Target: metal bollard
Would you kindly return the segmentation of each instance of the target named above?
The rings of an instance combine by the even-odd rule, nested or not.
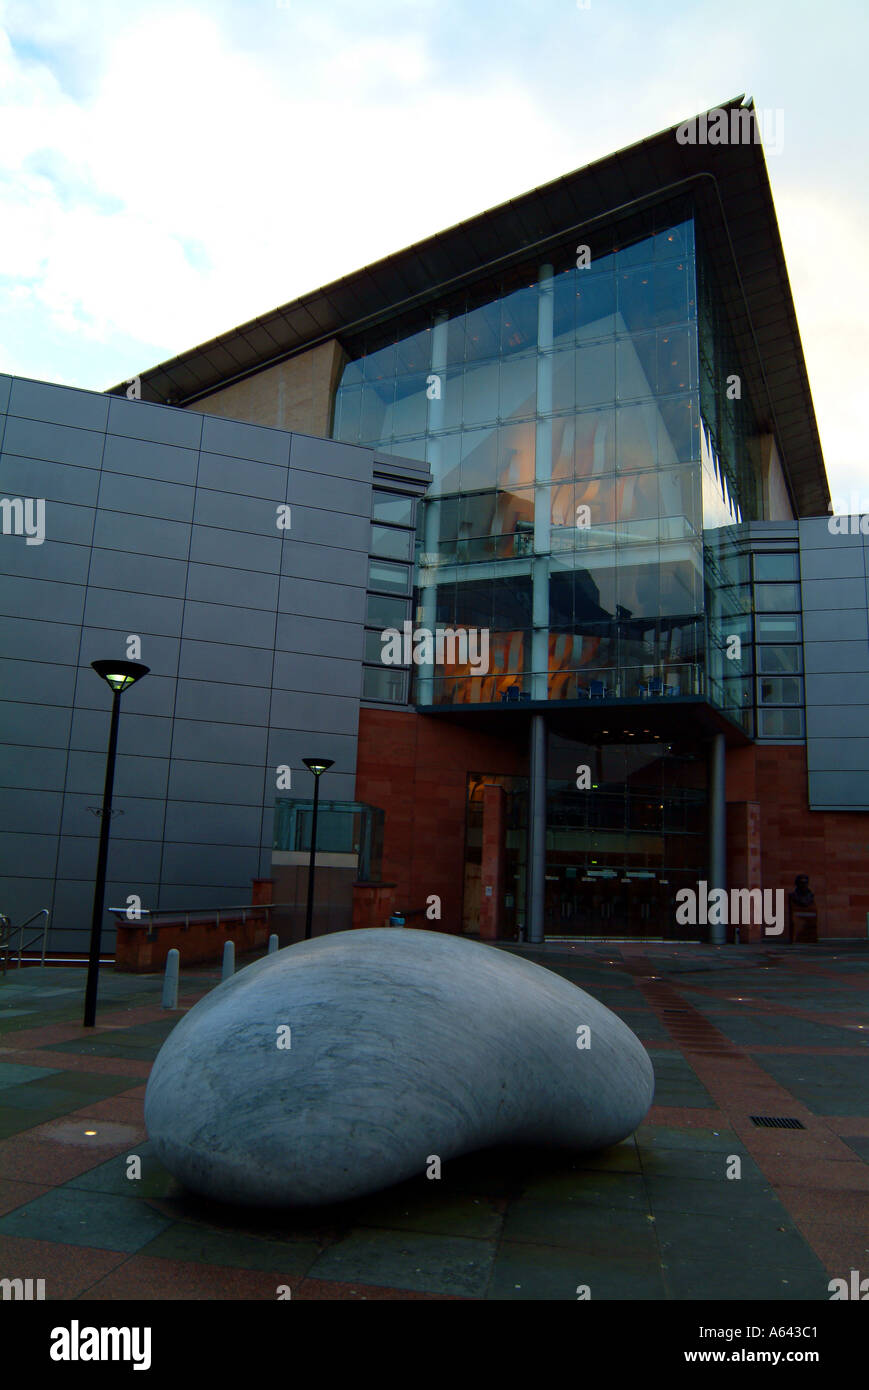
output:
[[[174,1009],[178,1007],[179,968],[180,962],[180,953],[177,948],[173,948],[168,951],[166,960],[161,1004],[163,1008]]]
[[[279,948],[279,939],[277,934],[273,933],[269,936],[267,954],[271,954],[277,952]]]
[[[231,940],[227,940],[224,945],[222,967],[222,982],[232,977],[235,971],[235,943]]]

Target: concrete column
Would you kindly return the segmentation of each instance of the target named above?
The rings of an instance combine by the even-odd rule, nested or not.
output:
[[[178,948],[171,948],[167,953],[162,994],[161,1007],[175,1010],[178,1006],[179,971],[180,961],[180,954]]]
[[[527,864],[526,940],[541,943],[544,939],[546,847],[546,804],[547,734],[544,714],[536,714],[531,717],[529,757],[529,806]]]
[[[552,355],[554,323],[554,298],[553,265],[547,264],[540,267],[538,304],[537,411],[535,457],[534,558],[532,562],[532,646],[531,659],[533,674],[531,686],[531,698],[545,700],[548,696],[549,635],[549,559],[551,544],[551,513],[553,368]]]
[[[439,485],[442,475],[442,441],[435,433],[443,428],[445,416],[445,404],[448,337],[448,317],[442,314],[436,318],[432,334],[432,354],[430,375],[438,376],[440,395],[428,400],[427,430],[429,434],[427,445],[427,458],[434,482]],[[423,503],[424,515],[422,542],[423,557],[418,573],[422,614],[422,626],[434,631],[436,624],[437,598],[437,559],[440,528],[440,500],[428,499]],[[417,674],[417,698],[420,705],[431,704],[434,698],[433,664],[419,666]]]
[[[726,787],[725,764],[725,737],[720,733],[713,736],[709,745],[708,762],[708,805],[709,867],[708,890],[727,888],[726,875]],[[726,943],[727,925],[722,922],[710,924],[710,943],[718,945]]]

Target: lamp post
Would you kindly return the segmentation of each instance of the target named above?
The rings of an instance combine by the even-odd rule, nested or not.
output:
[[[90,663],[94,670],[110,687],[113,693],[110,729],[101,817],[101,825],[92,917],[83,1027],[94,1027],[95,1021],[99,965],[99,957],[110,827],[110,818],[119,723],[120,697],[123,691],[149,672],[149,668],[141,663],[122,660],[101,660]]]
[[[334,760],[311,758],[304,758],[303,762],[313,775],[315,780],[310,851],[306,916],[305,940],[310,939],[312,934],[312,921],[314,894],[315,860],[317,831],[319,788],[319,781],[321,774],[333,765]]]

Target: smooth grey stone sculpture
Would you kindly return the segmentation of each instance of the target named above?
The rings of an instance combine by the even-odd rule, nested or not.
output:
[[[248,966],[200,1000],[175,1027],[156,1058],[145,1093],[145,1124],[159,1159],[185,1186],[204,1196],[241,1204],[310,1206],[357,1197],[425,1172],[433,1155],[442,1161],[498,1143],[542,1143],[593,1151],[616,1143],[635,1131],[651,1104],[654,1084],[651,1060],[633,1032],[611,1011],[563,978],[514,954],[462,938],[421,930],[372,929],[335,933],[291,946]]]

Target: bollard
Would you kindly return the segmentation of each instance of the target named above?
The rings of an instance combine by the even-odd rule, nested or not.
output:
[[[227,940],[224,945],[222,968],[222,982],[234,976],[235,966],[235,943],[231,940]]]
[[[277,952],[279,948],[279,939],[277,934],[273,933],[269,937],[267,954],[271,954]]]
[[[180,953],[177,948],[172,948],[167,952],[162,997],[162,1008],[176,1009],[178,1005],[178,996]]]

